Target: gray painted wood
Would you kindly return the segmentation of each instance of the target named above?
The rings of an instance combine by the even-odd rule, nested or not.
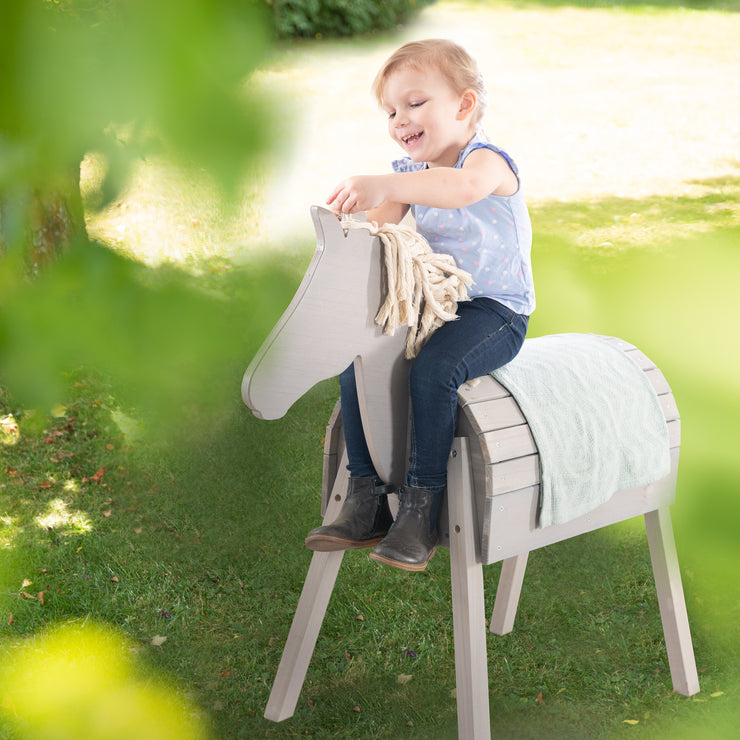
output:
[[[700,690],[668,506],[675,497],[681,429],[677,405],[664,375],[644,353],[626,341],[608,336],[607,340],[625,352],[645,373],[655,390],[668,425],[672,465],[669,476],[645,486],[618,492],[611,499],[585,515],[564,524],[538,529],[539,455],[526,419],[509,392],[489,375],[466,384],[458,391],[458,427],[449,465],[448,492],[440,518],[443,544],[450,545],[459,737],[476,740],[490,739],[483,580],[483,564],[504,561],[489,630],[502,636],[513,629],[529,551],[639,515],[644,515],[674,691],[689,696]],[[406,395],[408,365],[402,357],[405,336],[387,337],[371,322],[380,304],[380,245],[367,232],[350,230],[346,236],[334,214],[316,208],[312,209],[319,247],[295,298],[246,372],[242,389],[245,402],[262,418],[276,418],[317,381],[337,374],[353,361],[357,373],[363,423],[377,470],[388,482],[403,483],[407,453],[408,401]],[[266,718],[278,721],[292,716],[337,576],[343,553],[314,553],[265,713]],[[344,499],[348,474],[338,403],[326,429],[322,507],[325,523],[332,522]]]

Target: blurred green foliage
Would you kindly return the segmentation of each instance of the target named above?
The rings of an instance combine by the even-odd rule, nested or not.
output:
[[[266,0],[273,12],[276,30],[279,36],[284,38],[303,37],[313,38],[350,36],[370,33],[374,31],[390,29],[406,21],[413,14],[425,6],[432,4],[433,0]]]
[[[279,271],[254,269],[250,291],[237,306],[219,291],[206,290],[188,275],[148,270],[87,240],[84,229],[73,230],[68,248],[33,279],[27,274],[35,233],[49,227],[37,217],[46,196],[59,194],[80,211],[79,166],[85,153],[95,151],[108,162],[99,200],[105,204],[120,193],[135,162],[155,153],[185,166],[192,175],[218,181],[225,203],[234,198],[246,175],[268,145],[268,105],[249,92],[249,76],[267,52],[272,32],[264,4],[255,0],[128,0],[124,2],[73,0],[67,2],[4,0],[0,8],[0,220],[0,379],[25,406],[48,406],[60,399],[64,374],[83,363],[103,369],[129,396],[129,400],[170,416],[191,399],[218,391],[219,369],[238,356],[242,363],[275,319],[275,310],[266,309],[280,280]]]
[[[10,719],[18,737],[57,740],[96,738],[110,740],[160,740],[168,737],[180,740],[205,740],[210,734],[198,712],[162,681],[137,675],[137,664],[131,659],[136,646],[108,628],[93,624],[70,625],[40,634],[28,642],[14,648],[5,664],[0,669],[0,709]]]
[[[110,163],[107,187],[111,193],[121,185],[132,160],[154,150],[167,149],[185,160],[214,172],[223,182],[233,183],[241,177],[244,165],[264,143],[264,103],[249,100],[243,86],[248,75],[262,59],[268,46],[268,20],[260,4],[246,0],[172,0],[119,2],[78,0],[63,3],[20,0],[6,0],[0,9],[0,66],[4,78],[0,94],[0,139],[3,155],[0,168],[0,187],[5,194],[32,185],[47,184],[78,164],[84,152],[94,150],[103,153]]]

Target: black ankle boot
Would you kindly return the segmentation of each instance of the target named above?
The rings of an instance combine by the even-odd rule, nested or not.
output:
[[[346,498],[338,516],[331,524],[319,527],[311,531],[306,538],[306,546],[311,550],[324,552],[371,547],[380,542],[387,533],[393,521],[387,501],[387,495],[395,490],[392,485],[375,485],[375,478],[350,478]]]
[[[409,571],[423,571],[435,551],[438,543],[437,518],[441,493],[437,494],[425,489],[409,487],[404,487],[399,493],[400,508],[394,522],[387,535],[372,551],[369,556],[372,560]]]

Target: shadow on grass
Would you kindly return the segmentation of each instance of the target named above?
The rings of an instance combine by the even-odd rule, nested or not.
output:
[[[641,198],[613,197],[573,202],[541,202],[530,206],[535,236],[535,257],[538,253],[540,234],[546,238],[559,237],[577,246],[590,248],[588,254],[597,259],[632,249],[665,251],[671,248],[673,242],[711,234],[716,231],[731,229],[740,223],[740,175],[729,175],[721,177],[686,182],[691,189],[690,194],[671,196],[649,196]],[[734,162],[735,166],[740,170],[740,162]]]

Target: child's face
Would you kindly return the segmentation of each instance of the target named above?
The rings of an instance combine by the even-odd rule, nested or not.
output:
[[[389,117],[388,122],[389,134],[415,162],[426,162],[431,166],[454,166],[459,154],[472,136],[470,97],[467,93],[457,94],[440,72],[434,69],[424,71],[407,68],[401,68],[390,73],[383,88],[382,105]],[[474,108],[475,100],[473,95],[472,102]]]

